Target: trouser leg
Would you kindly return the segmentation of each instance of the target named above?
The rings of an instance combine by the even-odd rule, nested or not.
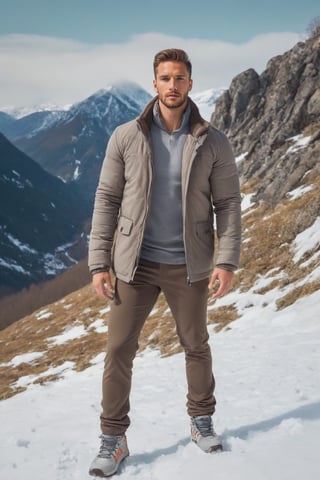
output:
[[[185,352],[186,370],[186,374],[188,386],[187,403],[187,408],[189,416],[204,415],[213,415],[215,408],[215,402],[214,391],[215,383],[212,371],[212,359],[210,347],[208,343],[207,318],[208,280],[206,279],[189,285],[187,281],[187,275],[185,266],[170,266],[161,278],[165,278],[161,286],[175,320],[177,331],[181,344]]]
[[[115,435],[124,433],[130,424],[130,420],[128,415],[130,407],[129,398],[131,387],[132,367],[138,346],[139,335],[146,319],[157,299],[160,289],[152,284],[152,269],[139,267],[135,276],[134,283],[130,284],[118,280],[116,289],[117,301],[112,304],[109,318],[107,352],[103,377],[103,392],[101,422],[101,429],[104,434]]]

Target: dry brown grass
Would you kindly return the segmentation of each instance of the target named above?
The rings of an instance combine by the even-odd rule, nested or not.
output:
[[[283,272],[284,278],[269,285],[269,289],[279,286],[284,286],[287,282],[292,283],[306,276],[306,270],[300,267],[304,257],[298,264],[293,263],[292,243],[298,234],[308,228],[320,214],[320,178],[318,174],[313,183],[314,188],[300,197],[293,200],[289,198],[273,209],[262,204],[255,208],[244,217],[243,224],[243,245],[241,259],[241,270],[237,277],[235,285],[242,291],[246,291],[253,286],[259,275],[266,275],[272,268],[277,268]],[[311,268],[316,268],[313,264]]]
[[[240,317],[235,304],[231,304],[229,305],[213,308],[209,306],[208,315],[208,324],[215,324],[214,330],[217,332],[221,331],[221,330],[229,327],[229,324]]]
[[[58,367],[68,361],[73,363],[74,370],[80,371],[88,367],[97,355],[105,351],[108,333],[98,333],[92,325],[99,318],[106,327],[108,323],[108,312],[101,313],[108,307],[107,302],[100,300],[94,293],[90,284],[68,295],[61,300],[40,309],[8,327],[0,333],[0,399],[7,398],[25,389],[15,383],[22,377],[31,376],[29,382],[43,384],[60,378],[61,374],[52,372],[52,368]],[[233,288],[241,292],[245,292],[251,289],[257,294],[263,295],[271,289],[285,290],[283,296],[278,299],[277,305],[278,309],[284,308],[303,296],[318,290],[320,286],[319,281],[305,283],[304,279],[318,266],[320,261],[316,254],[320,246],[309,252],[297,263],[293,262],[292,242],[299,233],[311,225],[320,212],[320,175],[311,171],[305,179],[313,183],[314,188],[296,200],[288,199],[273,209],[263,204],[254,206],[243,218],[244,241],[241,258],[241,267],[236,275]],[[171,355],[181,351],[173,319],[165,299],[161,294],[142,331],[140,339],[140,352],[147,347],[157,348],[162,355]],[[235,303],[218,308],[209,298],[208,303],[208,323],[214,326],[215,331],[231,328],[232,322],[240,316]],[[66,330],[80,325],[86,329],[86,334],[61,345],[54,344],[49,338],[62,334]],[[15,365],[7,365],[15,356],[32,352],[43,352],[43,356],[31,362]],[[254,290],[254,286],[261,275],[272,279],[267,287]],[[250,193],[253,183],[243,189],[246,193]],[[45,319],[44,312],[50,312],[51,316]],[[309,259],[308,265],[303,264]]]
[[[316,280],[306,284],[293,288],[290,292],[279,299],[276,302],[278,310],[281,310],[294,303],[299,299],[307,295],[310,295],[320,289],[320,280]]]
[[[73,370],[80,371],[91,365],[91,361],[100,353],[105,351],[107,342],[107,333],[99,333],[91,326],[96,319],[102,319],[104,324],[108,325],[108,312],[101,314],[101,310],[105,309],[107,304],[96,297],[90,285],[69,295],[60,301],[39,310],[33,314],[8,327],[0,333],[0,399],[4,399],[22,391],[25,388],[15,385],[18,380],[26,376],[32,376],[30,383],[43,384],[61,377],[60,373],[50,373],[51,369],[62,365],[66,362],[74,362]],[[143,351],[146,347],[157,348],[164,357],[182,351],[176,331],[175,324],[162,293],[144,326],[139,340],[139,352]],[[232,306],[208,311],[209,323],[214,321],[217,330],[225,327],[233,320],[237,318],[236,310]],[[86,329],[86,334],[61,345],[53,344],[50,338],[62,334],[65,330],[82,324]],[[43,356],[29,363],[22,363],[16,366],[5,365],[16,356],[32,352],[44,352]],[[50,316],[45,319],[45,314],[51,312]]]

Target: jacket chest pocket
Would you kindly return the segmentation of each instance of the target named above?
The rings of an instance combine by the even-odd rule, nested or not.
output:
[[[129,236],[132,230],[133,222],[132,220],[123,216],[122,215],[119,219],[118,224],[118,232],[123,235]]]

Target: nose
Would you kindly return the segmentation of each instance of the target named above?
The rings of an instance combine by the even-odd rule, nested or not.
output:
[[[177,91],[176,83],[175,79],[172,79],[170,83],[170,89],[173,91]]]

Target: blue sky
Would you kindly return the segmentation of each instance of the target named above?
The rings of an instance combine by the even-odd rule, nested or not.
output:
[[[114,42],[125,42],[131,35],[152,32],[157,32],[169,35],[178,35],[185,38],[196,38],[237,42],[244,42],[257,35],[264,33],[289,31],[303,34],[312,17],[320,15],[320,2],[314,0],[292,1],[270,0],[263,2],[256,0],[202,0],[198,5],[196,0],[188,1],[163,0],[156,2],[141,0],[57,0],[53,1],[35,0],[1,0],[0,34],[16,33],[35,34],[68,38],[91,43]]]
[[[272,56],[283,53],[304,36],[311,20],[320,14],[319,1],[307,0],[303,2],[274,0],[263,2],[251,0],[233,0],[173,1],[163,0],[158,2],[135,0],[57,0],[53,1],[35,0],[1,0],[0,40],[0,105],[25,105],[40,102],[68,103],[80,100],[98,89],[118,80],[134,80],[152,93],[152,62],[154,53],[163,48],[174,46],[186,49],[190,55],[194,66],[194,91],[228,86],[234,75],[250,67],[254,68],[260,73]]]

